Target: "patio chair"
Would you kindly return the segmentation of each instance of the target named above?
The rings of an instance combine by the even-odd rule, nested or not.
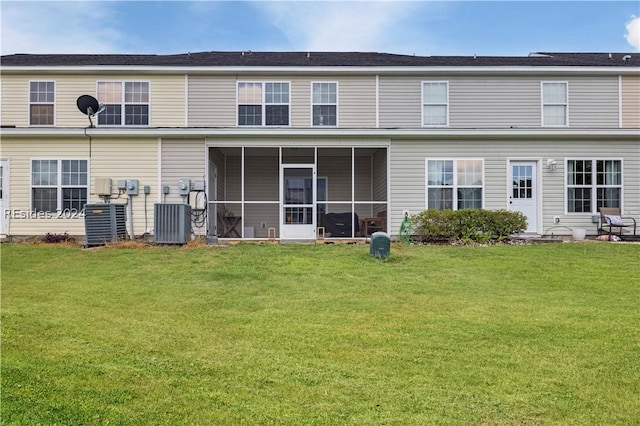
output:
[[[241,220],[241,216],[235,216],[225,211],[226,214],[218,212],[218,224],[223,226],[220,235],[223,238],[241,238],[240,234],[237,228]]]
[[[627,216],[622,216],[620,208],[604,207],[599,207],[600,219],[598,227],[598,235],[608,234],[609,238],[617,232],[618,236],[623,237],[623,232],[632,227],[633,231],[633,237],[635,238],[637,234],[636,233],[637,226],[636,221],[634,218]]]

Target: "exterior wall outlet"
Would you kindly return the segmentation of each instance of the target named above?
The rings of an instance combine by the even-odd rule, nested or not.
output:
[[[558,216],[554,216],[553,220],[555,224],[561,223],[560,222],[560,217]]]

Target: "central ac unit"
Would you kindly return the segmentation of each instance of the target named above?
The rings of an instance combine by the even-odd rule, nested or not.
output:
[[[191,239],[191,207],[189,204],[175,203],[156,203],[154,206],[154,243],[159,244],[185,244]]]
[[[109,242],[114,242],[127,239],[126,224],[126,208],[124,204],[115,204],[89,204],[85,205],[85,216],[84,218],[85,224],[86,246],[96,246],[103,245]]]

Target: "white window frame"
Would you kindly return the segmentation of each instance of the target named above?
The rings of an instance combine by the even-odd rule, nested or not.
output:
[[[38,211],[54,213],[53,211],[41,210],[36,210],[34,205],[33,190],[37,188],[56,189],[56,204],[57,208],[55,212],[58,213],[64,212],[71,214],[77,214],[81,211],[70,211],[66,212],[63,206],[63,189],[70,188],[78,188],[86,190],[86,197],[85,204],[90,203],[90,162],[88,158],[31,158],[30,163],[29,185],[30,191],[30,209],[35,212]],[[56,183],[51,185],[34,185],[33,176],[33,167],[34,161],[53,161],[57,162]],[[69,184],[65,185],[62,178],[63,173],[63,169],[62,165],[63,161],[84,161],[86,164],[86,184],[82,185]]]
[[[624,162],[622,158],[605,157],[601,158],[587,157],[570,157],[565,160],[564,168],[565,170],[564,178],[565,192],[564,198],[565,206],[565,214],[570,215],[591,215],[598,214],[598,196],[597,198],[598,189],[607,188],[619,188],[620,196],[619,202],[621,211],[623,211],[624,205]],[[597,180],[597,163],[600,161],[615,161],[620,163],[620,185],[598,185]],[[573,161],[588,161],[592,163],[591,178],[591,185],[585,185],[569,184],[569,162]],[[579,212],[569,211],[569,192],[570,188],[586,188],[590,189],[591,203],[591,211]]]
[[[291,127],[291,81],[261,81],[243,80],[236,83],[236,127]],[[240,125],[240,120],[239,113],[241,105],[248,105],[261,106],[261,124],[245,125]],[[288,117],[286,125],[279,125],[267,124],[267,105],[286,105],[288,108]],[[266,88],[267,84],[288,84],[288,102],[271,102],[267,103],[266,97],[267,97]],[[261,86],[261,99],[260,103],[250,102],[246,102],[240,103],[239,95],[240,85],[242,84],[255,84]]]
[[[98,101],[102,104],[109,105],[120,105],[120,124],[99,124],[100,118],[96,119],[96,125],[104,127],[116,126],[121,127],[149,127],[151,124],[151,82],[143,80],[99,80],[96,85],[96,92]],[[126,83],[141,83],[147,85],[147,95],[148,99],[147,102],[126,102]],[[147,117],[148,119],[146,124],[126,124],[126,106],[138,106],[140,105],[147,105]],[[106,102],[101,99],[99,90],[100,84],[119,84],[121,98],[119,103],[111,102]]]
[[[56,120],[56,102],[57,88],[56,81],[52,80],[29,80],[28,93],[29,98],[28,107],[28,121],[30,127],[48,127],[55,126]],[[32,92],[31,89],[31,85],[34,83],[53,83],[53,102],[39,102],[41,101],[33,102],[31,99]],[[53,118],[51,124],[36,124],[32,123],[31,107],[36,105],[51,105],[53,109]]]
[[[458,210],[458,189],[463,188],[481,188],[481,204],[480,209],[483,209],[485,205],[486,184],[485,173],[485,160],[482,158],[425,158],[425,209],[429,209],[429,189],[452,189],[452,210]],[[453,162],[452,179],[452,185],[433,185],[429,184],[429,161],[449,161]],[[459,174],[458,163],[463,161],[480,161],[481,165],[481,175],[482,183],[479,185],[459,185]]]
[[[542,127],[569,127],[569,81],[541,81],[540,90],[541,112],[541,119]],[[545,84],[561,84],[565,86],[565,101],[561,103],[545,103]],[[555,107],[560,106],[564,106],[564,124],[549,124],[545,122],[545,106]]]
[[[312,81],[310,85],[310,100],[311,104],[310,115],[310,127],[339,127],[339,117],[338,113],[339,109],[338,105],[339,95],[339,83],[336,81]],[[325,124],[314,125],[314,106],[334,106],[335,108],[336,123],[331,125]],[[314,86],[317,84],[331,84],[335,85],[335,102],[332,103],[314,102]]]
[[[449,120],[450,104],[449,81],[436,80],[430,81],[431,80],[421,81],[421,121],[422,127],[449,127]],[[446,103],[434,102],[428,102],[425,98],[425,86],[429,84],[444,84],[446,87],[447,96],[446,94]],[[435,124],[425,123],[425,108],[430,106],[444,106],[446,110],[445,115],[445,124]]]

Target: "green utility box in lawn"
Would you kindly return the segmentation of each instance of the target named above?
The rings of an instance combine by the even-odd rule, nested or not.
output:
[[[390,237],[384,232],[376,232],[372,234],[370,244],[370,255],[375,257],[382,258],[387,258],[390,253]]]

